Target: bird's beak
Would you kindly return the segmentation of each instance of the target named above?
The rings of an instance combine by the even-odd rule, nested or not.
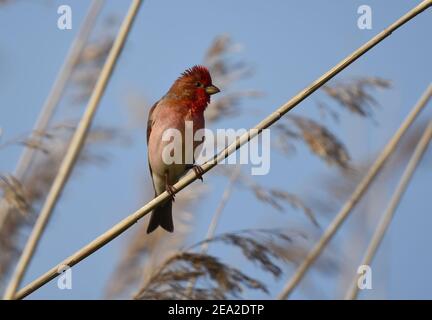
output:
[[[216,94],[216,93],[220,92],[220,89],[213,85],[210,85],[205,88],[206,93],[210,95]]]

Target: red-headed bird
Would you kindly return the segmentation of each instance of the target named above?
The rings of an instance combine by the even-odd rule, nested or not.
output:
[[[151,176],[156,197],[166,190],[172,197],[153,210],[148,227],[147,233],[151,233],[159,226],[172,233],[174,229],[172,217],[172,205],[175,190],[173,186],[189,169],[193,169],[197,175],[202,174],[202,169],[198,166],[187,164],[185,162],[184,148],[185,144],[185,122],[190,120],[193,124],[193,135],[198,129],[203,129],[205,125],[204,116],[204,112],[210,101],[210,96],[219,92],[220,90],[212,84],[212,80],[208,69],[202,66],[194,66],[183,73],[174,83],[166,94],[150,109],[148,118],[147,129],[148,159]],[[178,129],[182,136],[182,154],[183,163],[166,164],[162,159],[162,155],[164,148],[170,141],[163,141],[162,137],[165,131],[171,129]],[[188,143],[193,143],[193,151],[201,142],[192,141]]]

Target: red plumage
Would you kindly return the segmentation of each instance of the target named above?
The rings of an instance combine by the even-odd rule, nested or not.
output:
[[[159,226],[170,232],[174,230],[172,219],[172,202],[174,198],[174,191],[172,185],[192,167],[184,162],[185,154],[182,155],[183,163],[166,164],[162,159],[162,155],[164,148],[170,142],[162,141],[162,136],[166,130],[173,129],[179,130],[182,136],[181,144],[185,145],[185,121],[191,121],[193,124],[193,132],[195,135],[196,130],[204,128],[204,112],[210,101],[210,95],[217,93],[220,90],[212,84],[212,80],[208,69],[202,66],[194,66],[184,72],[173,84],[165,96],[160,99],[150,110],[148,119],[147,130],[148,155],[149,167],[156,196],[167,190],[172,196],[172,198],[163,203],[152,212],[147,232],[150,233]],[[201,143],[193,142],[193,146],[194,150]],[[194,170],[200,167],[194,166]]]

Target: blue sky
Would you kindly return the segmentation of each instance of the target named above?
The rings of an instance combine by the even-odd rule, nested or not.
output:
[[[202,62],[203,54],[216,35],[227,33],[244,47],[240,55],[255,68],[254,76],[236,84],[237,89],[258,89],[266,94],[260,99],[247,100],[242,106],[243,114],[217,125],[236,128],[249,128],[369,39],[416,5],[420,1],[387,0],[281,1],[173,1],[159,0],[144,2],[102,101],[94,123],[128,128],[130,118],[125,107],[127,94],[139,94],[151,102],[157,100],[184,69]],[[87,1],[13,1],[0,9],[0,126],[5,140],[30,130],[87,9]],[[27,283],[102,233],[141,205],[140,185],[147,176],[145,135],[141,130],[131,130],[134,143],[128,147],[109,148],[110,162],[107,166],[82,168],[68,184],[23,282]],[[348,146],[354,161],[370,157],[384,145],[430,82],[432,69],[430,31],[432,27],[432,11],[428,9],[342,72],[339,79],[361,76],[379,76],[393,81],[393,89],[376,94],[381,107],[376,113],[377,125],[354,116],[344,116],[340,125],[332,128]],[[379,261],[374,280],[378,287],[385,286],[385,291],[372,292],[364,297],[401,298],[432,298],[430,242],[431,207],[428,198],[432,177],[430,151],[407,191],[378,255]],[[127,233],[97,252],[74,268],[74,290],[60,292],[53,281],[34,294],[30,298],[99,299],[127,238]],[[280,186],[299,193],[313,193],[317,176],[338,172],[311,156],[307,148],[300,148],[297,155],[289,160],[272,151],[272,169],[267,176],[255,178],[267,185]],[[288,221],[266,206],[257,203],[249,193],[240,190],[228,205],[219,227],[219,232],[272,225],[277,221]],[[226,183],[220,179],[208,179],[211,195],[205,205],[199,207],[193,239],[201,240]],[[57,6],[68,3],[73,9],[73,29],[67,32],[57,29]],[[21,150],[18,146],[0,151],[0,172],[12,172]],[[357,7],[363,4],[371,5],[373,17],[373,30],[360,30],[357,26]],[[314,94],[295,109],[293,113],[319,118]],[[113,14],[123,17],[129,2],[108,0],[102,16]],[[333,283],[320,279],[320,289],[328,299]],[[62,114],[71,113],[67,98],[61,104]],[[271,286],[273,296],[280,290],[282,281]],[[389,196],[394,185],[383,185]],[[421,116],[425,120],[432,112],[426,111]],[[241,213],[253,212],[247,220]],[[322,217],[324,225],[330,217]],[[100,24],[95,33],[102,31]],[[291,216],[299,213],[287,212]]]

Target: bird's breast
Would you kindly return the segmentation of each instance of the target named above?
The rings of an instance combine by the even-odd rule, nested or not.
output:
[[[189,150],[191,145],[193,149],[192,153],[202,141],[195,141],[194,137],[197,130],[203,129],[205,124],[203,115],[192,112],[188,110],[180,109],[180,111],[166,108],[165,110],[160,110],[154,117],[148,145],[149,160],[153,173],[163,176],[167,171],[172,182],[176,181],[186,172],[186,165],[191,161],[191,155],[186,155],[186,150]],[[175,163],[167,163],[167,152],[171,152],[168,158],[172,160],[172,155],[176,159]],[[186,123],[187,121],[191,132],[186,133]],[[174,151],[176,154],[172,154]]]

